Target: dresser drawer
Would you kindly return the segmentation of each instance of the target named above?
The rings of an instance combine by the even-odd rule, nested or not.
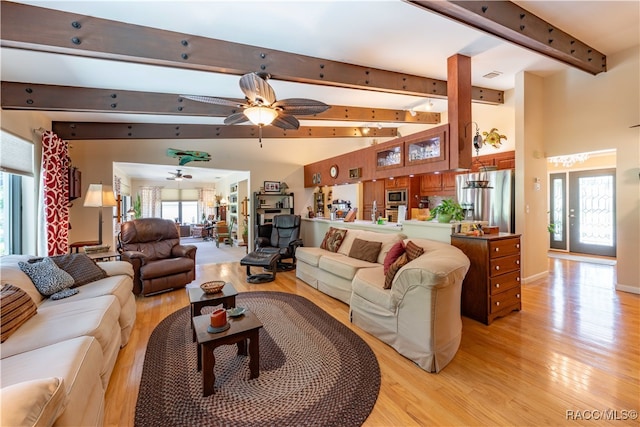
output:
[[[503,292],[509,289],[520,286],[520,270],[512,272],[493,277],[490,280],[490,291],[492,295],[498,293]]]
[[[520,239],[505,239],[503,240],[489,241],[489,256],[491,259],[520,253]]]
[[[521,302],[521,290],[519,286],[518,287],[510,289],[504,292],[498,293],[491,296],[491,306],[490,310],[492,314],[500,311],[506,308],[518,305],[518,310]]]
[[[489,275],[492,277],[514,271],[520,269],[520,254],[516,255],[505,257],[493,259],[490,260],[490,271]]]

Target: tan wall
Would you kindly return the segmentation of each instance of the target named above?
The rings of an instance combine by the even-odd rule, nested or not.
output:
[[[575,70],[564,71],[545,79],[543,88],[545,101],[544,122],[544,148],[546,156],[550,156],[612,149],[616,150],[615,163],[616,173],[617,275],[617,289],[640,293],[640,215],[640,128],[629,128],[640,121],[640,60],[637,46],[607,58],[609,71],[595,76]]]
[[[522,234],[521,242],[522,246],[522,273],[524,282],[530,281],[547,273],[547,251],[548,247],[546,185],[546,160],[542,154],[544,150],[545,128],[543,115],[545,104],[542,88],[544,83],[543,79],[529,73],[519,73],[516,79],[516,175],[516,232]],[[538,188],[533,184],[539,179],[541,184]]]

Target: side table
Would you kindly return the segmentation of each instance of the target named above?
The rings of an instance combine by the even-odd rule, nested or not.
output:
[[[214,306],[222,304],[225,309],[234,308],[236,303],[236,296],[238,293],[231,283],[227,282],[220,292],[213,294],[207,294],[199,287],[188,287],[187,291],[190,303],[190,314],[192,318],[201,314],[202,308],[206,306]],[[194,329],[193,334],[193,342],[196,338],[196,334]]]
[[[86,255],[91,259],[97,261],[108,261],[112,259],[115,260],[119,260],[120,258],[120,253],[113,251],[108,251],[110,252],[106,252],[86,253]]]
[[[203,397],[209,396],[214,393],[215,377],[215,364],[214,349],[219,346],[237,344],[238,350],[238,355],[247,355],[247,340],[248,348],[250,375],[250,379],[259,377],[259,330],[263,325],[254,313],[247,311],[243,316],[228,319],[230,326],[228,330],[217,333],[208,333],[207,329],[210,323],[210,315],[195,316],[192,320],[192,324],[197,337],[198,350],[197,369],[202,371],[203,389]]]

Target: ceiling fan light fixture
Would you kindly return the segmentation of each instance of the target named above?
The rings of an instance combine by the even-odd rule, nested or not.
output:
[[[252,123],[258,126],[266,126],[272,123],[279,113],[274,109],[262,106],[255,106],[244,109],[244,113],[249,119]]]

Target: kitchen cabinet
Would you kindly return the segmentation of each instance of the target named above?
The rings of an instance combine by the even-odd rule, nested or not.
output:
[[[388,179],[384,180],[384,184],[385,188],[408,188],[410,183],[409,179],[411,179],[407,176],[403,176],[405,177],[394,177],[394,179]]]
[[[447,173],[422,175],[420,178],[420,193],[422,196],[435,195],[445,196],[450,195],[455,195],[456,185],[456,173],[448,172]]]
[[[445,132],[444,131],[436,135],[418,141],[406,142],[406,159],[405,166],[411,166],[425,163],[441,161],[445,160],[446,146]]]
[[[363,199],[362,220],[370,220],[373,206],[373,201],[376,201],[377,205],[377,215],[383,215],[385,207],[385,182],[380,180],[375,181],[367,181],[363,182]]]
[[[420,176],[420,191],[421,195],[433,195],[437,194],[442,188],[442,178],[441,174],[428,174]]]
[[[378,170],[385,169],[403,167],[403,149],[402,145],[397,145],[385,149],[376,151],[376,167]]]
[[[463,281],[461,303],[462,315],[471,318],[488,325],[492,323],[496,318],[505,316],[512,312],[521,310],[521,285],[520,280],[521,270],[520,263],[521,255],[520,234],[499,233],[481,236],[451,235],[451,244],[462,250],[471,262],[470,268]]]

